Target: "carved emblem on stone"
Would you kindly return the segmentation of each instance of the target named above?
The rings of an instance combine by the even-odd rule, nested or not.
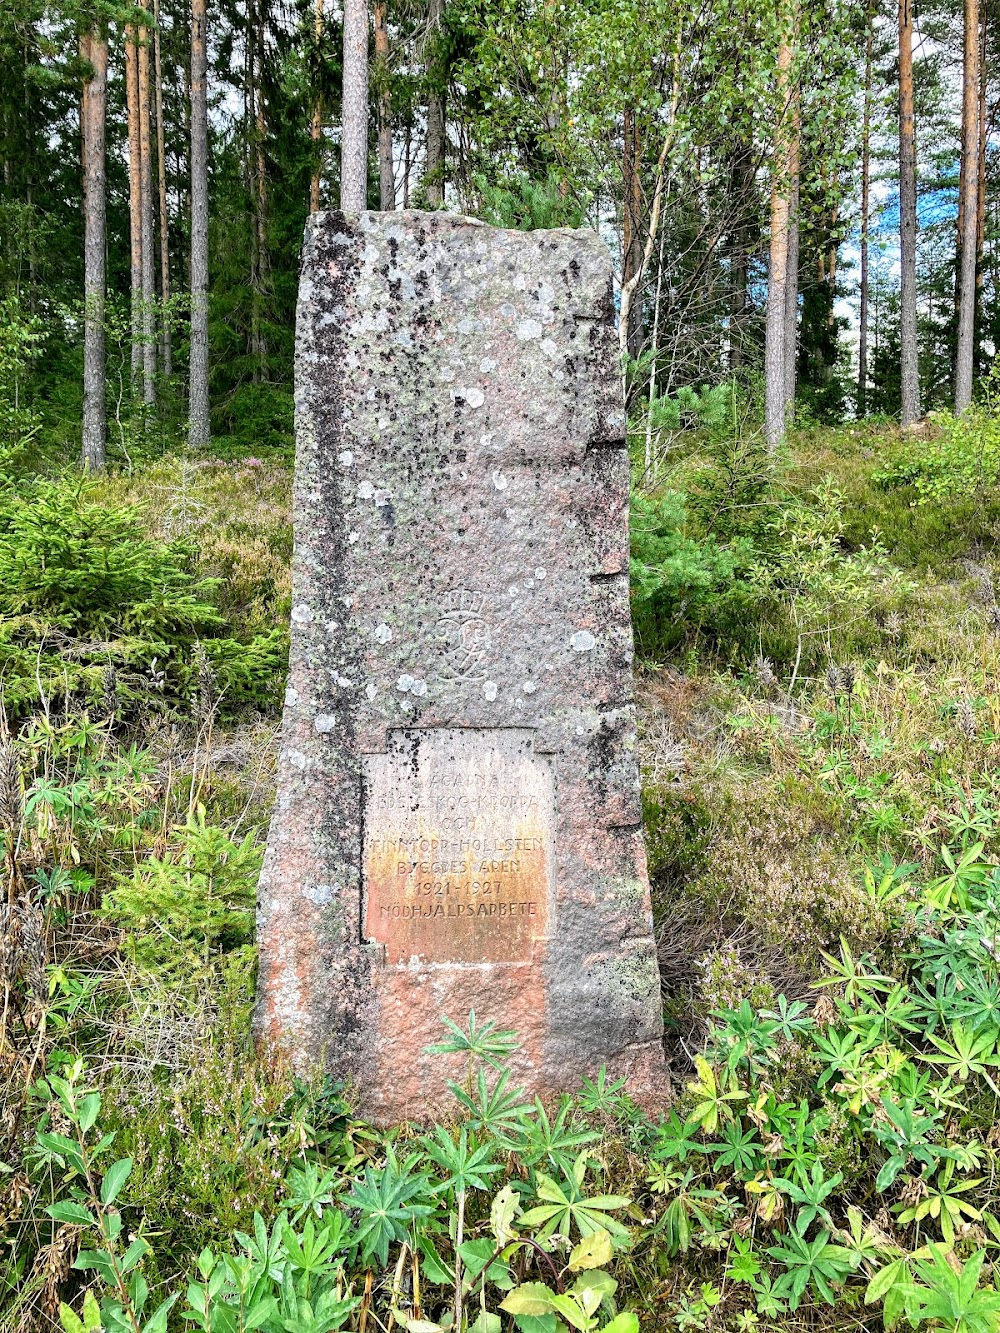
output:
[[[486,678],[484,665],[489,643],[489,627],[483,615],[486,599],[485,594],[467,589],[453,589],[446,593],[441,601],[435,633],[436,639],[443,645],[444,657],[439,674],[446,679],[474,681]]]

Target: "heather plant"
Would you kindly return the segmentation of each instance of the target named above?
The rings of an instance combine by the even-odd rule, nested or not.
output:
[[[196,544],[200,570],[218,581],[216,601],[241,638],[265,631],[286,620],[290,608],[291,512],[291,470],[251,455],[229,459],[166,455],[141,471],[126,475],[107,474],[95,483],[95,494],[112,503],[136,506],[148,530],[162,542],[184,541]]]

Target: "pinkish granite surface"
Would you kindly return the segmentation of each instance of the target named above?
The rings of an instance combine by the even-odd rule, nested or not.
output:
[[[299,1066],[319,1063],[356,1086],[363,1109],[382,1122],[429,1115],[451,1104],[444,1081],[465,1069],[423,1049],[442,1035],[442,1014],[464,1025],[470,1009],[519,1032],[518,1078],[540,1094],[572,1089],[603,1064],[641,1099],[656,1103],[666,1094],[660,997],[641,827],[633,700],[627,528],[628,476],[607,251],[588,231],[506,232],[442,213],[316,214],[308,225],[299,298],[292,644],[277,795],[260,889],[259,1036],[284,1048]]]

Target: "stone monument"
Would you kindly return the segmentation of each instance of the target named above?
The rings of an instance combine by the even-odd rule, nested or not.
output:
[[[464,1068],[423,1051],[443,1036],[442,1015],[464,1026],[471,1011],[519,1034],[516,1076],[534,1093],[570,1090],[603,1065],[639,1098],[656,1102],[666,1091],[660,995],[641,825],[633,701],[627,522],[628,476],[608,253],[594,233],[561,230],[518,234],[443,213],[316,214],[307,226],[298,308],[292,641],[277,791],[260,891],[259,1035],[302,1064],[320,1063],[358,1088],[363,1109],[379,1121],[424,1117],[450,1102],[444,1079]]]

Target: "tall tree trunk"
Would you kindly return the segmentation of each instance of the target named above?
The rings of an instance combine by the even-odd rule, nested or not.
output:
[[[169,309],[170,285],[169,262],[169,220],[167,199],[165,133],[163,114],[160,8],[159,0],[154,0],[154,64],[158,183],[160,260],[161,330],[160,350],[164,378],[168,381],[172,374],[172,345]]]
[[[987,112],[986,103],[987,65],[987,0],[980,0],[980,43],[979,66],[980,71],[979,90],[979,176],[977,188],[976,273],[976,326],[974,340],[974,373],[978,376],[981,371],[982,338],[980,326],[983,314],[982,297],[984,282],[983,248],[984,244],[986,193]]]
[[[142,198],[141,179],[142,165],[139,93],[138,56],[135,27],[127,25],[125,29],[125,66],[129,156],[130,281],[131,303],[131,366],[132,388],[135,392],[142,365]]]
[[[373,15],[377,87],[378,152],[380,193],[380,207],[384,212],[395,209],[395,189],[393,155],[392,111],[389,87],[389,39],[387,17],[387,0],[375,0]]]
[[[186,181],[186,187],[179,199],[182,229],[186,226],[186,233],[190,238],[192,217],[191,204],[191,183],[192,179],[191,160],[192,127],[191,118],[192,100],[191,63],[189,59],[184,64],[184,95],[182,99],[184,158],[178,145],[176,163],[178,180]],[[184,49],[190,51],[192,46],[192,19],[190,10],[186,5],[182,10]],[[190,250],[189,245],[184,248],[182,284],[187,291],[191,291]]]
[[[407,117],[405,124],[404,139],[403,179],[402,206],[404,210],[409,209],[410,199],[410,178],[412,162],[412,117]]]
[[[963,98],[962,119],[962,223],[959,276],[960,291],[955,384],[955,414],[960,415],[968,409],[972,400],[976,294],[976,254],[977,248],[980,133],[979,125],[980,41],[978,0],[964,0]]]
[[[427,125],[427,135],[425,165],[425,194],[427,202],[431,207],[440,206],[444,200],[446,136],[445,103],[443,90],[432,85],[439,72],[435,71],[428,91],[426,119]],[[428,0],[427,23],[427,40],[432,52],[441,26],[445,0]]]
[[[260,383],[266,376],[267,346],[264,331],[265,296],[269,286],[270,271],[267,229],[267,179],[265,153],[266,127],[261,80],[264,64],[264,46],[267,0],[256,0],[248,5],[247,44],[246,113],[248,129],[247,149],[248,153],[247,175],[250,185],[253,219],[250,283],[251,291],[251,323],[250,346],[253,382]]]
[[[839,203],[834,202],[830,212],[827,266],[827,280],[829,287],[829,298],[827,308],[827,328],[834,330],[836,319],[835,307],[836,299],[836,286],[839,258],[839,249],[840,243],[837,237],[837,232],[839,221]],[[834,168],[832,186],[835,199],[838,186],[836,169]]]
[[[953,388],[957,382],[957,355],[962,289],[961,277],[963,240],[965,231],[965,210],[968,193],[966,176],[967,166],[967,159],[960,146],[960,162],[955,235],[955,255],[954,278],[952,296],[952,321],[949,333],[950,376]]]
[[[317,86],[313,106],[310,129],[310,136],[313,148],[314,162],[310,185],[310,213],[319,211],[321,204],[321,186],[323,162],[323,101],[321,89]],[[321,46],[324,28],[324,0],[315,0],[314,32],[316,48],[317,79],[321,60]]]
[[[140,141],[142,320],[143,401],[147,408],[155,406],[156,344],[155,335],[155,293],[154,216],[150,111],[150,65],[149,28],[144,25],[139,29],[137,49]],[[148,0],[139,0],[143,9],[148,8]]]
[[[260,340],[261,312],[261,279],[260,230],[257,223],[258,195],[256,140],[257,130],[256,99],[256,54],[257,0],[246,0],[244,72],[244,128],[245,174],[247,189],[251,203],[251,222],[249,252],[249,350],[252,383],[259,383],[261,371]]]
[[[783,437],[785,428],[785,335],[790,199],[790,143],[787,98],[792,55],[790,40],[787,35],[782,38],[777,57],[777,99],[781,114],[775,136],[771,186],[769,266],[765,335],[765,437],[770,448],[775,449]]]
[[[867,20],[867,30],[865,54],[865,75],[862,132],[860,273],[859,345],[858,355],[857,417],[862,420],[867,414],[868,353],[869,291],[870,161],[871,98],[872,90],[873,18],[869,13]]]
[[[340,205],[344,213],[356,215],[365,209],[367,201],[368,60],[369,31],[367,0],[344,0],[343,69]]]
[[[80,54],[91,70],[84,84],[81,106],[81,134],[83,169],[84,243],[84,370],[82,432],[82,464],[89,471],[103,470],[106,462],[105,363],[104,311],[106,282],[106,190],[105,157],[108,51],[107,37],[96,31],[80,36]]]
[[[641,215],[642,195],[639,138],[634,107],[626,107],[624,114],[623,155],[623,283],[628,283],[638,272],[643,253],[641,234]],[[641,351],[642,331],[642,303],[634,297],[628,311],[627,348],[630,357],[637,359]]]
[[[191,147],[190,156],[191,198],[191,253],[190,268],[191,306],[189,414],[189,442],[192,448],[205,448],[210,442],[208,379],[208,183],[207,50],[207,0],[192,0],[191,17]]]
[[[783,344],[784,368],[784,412],[786,427],[793,413],[796,389],[798,316],[798,293],[800,230],[800,129],[799,96],[797,91],[794,97],[789,149],[789,208]]]
[[[730,206],[735,210],[729,242],[731,279],[729,321],[729,366],[731,373],[739,370],[744,363],[744,325],[747,313],[748,257],[748,226],[747,203],[753,180],[753,170],[748,146],[741,141],[733,151],[730,162]]]
[[[901,422],[905,427],[917,420],[920,412],[917,329],[916,242],[917,210],[912,51],[913,47],[913,25],[912,0],[899,0],[898,10],[899,54],[899,167],[900,217],[900,264]]]

